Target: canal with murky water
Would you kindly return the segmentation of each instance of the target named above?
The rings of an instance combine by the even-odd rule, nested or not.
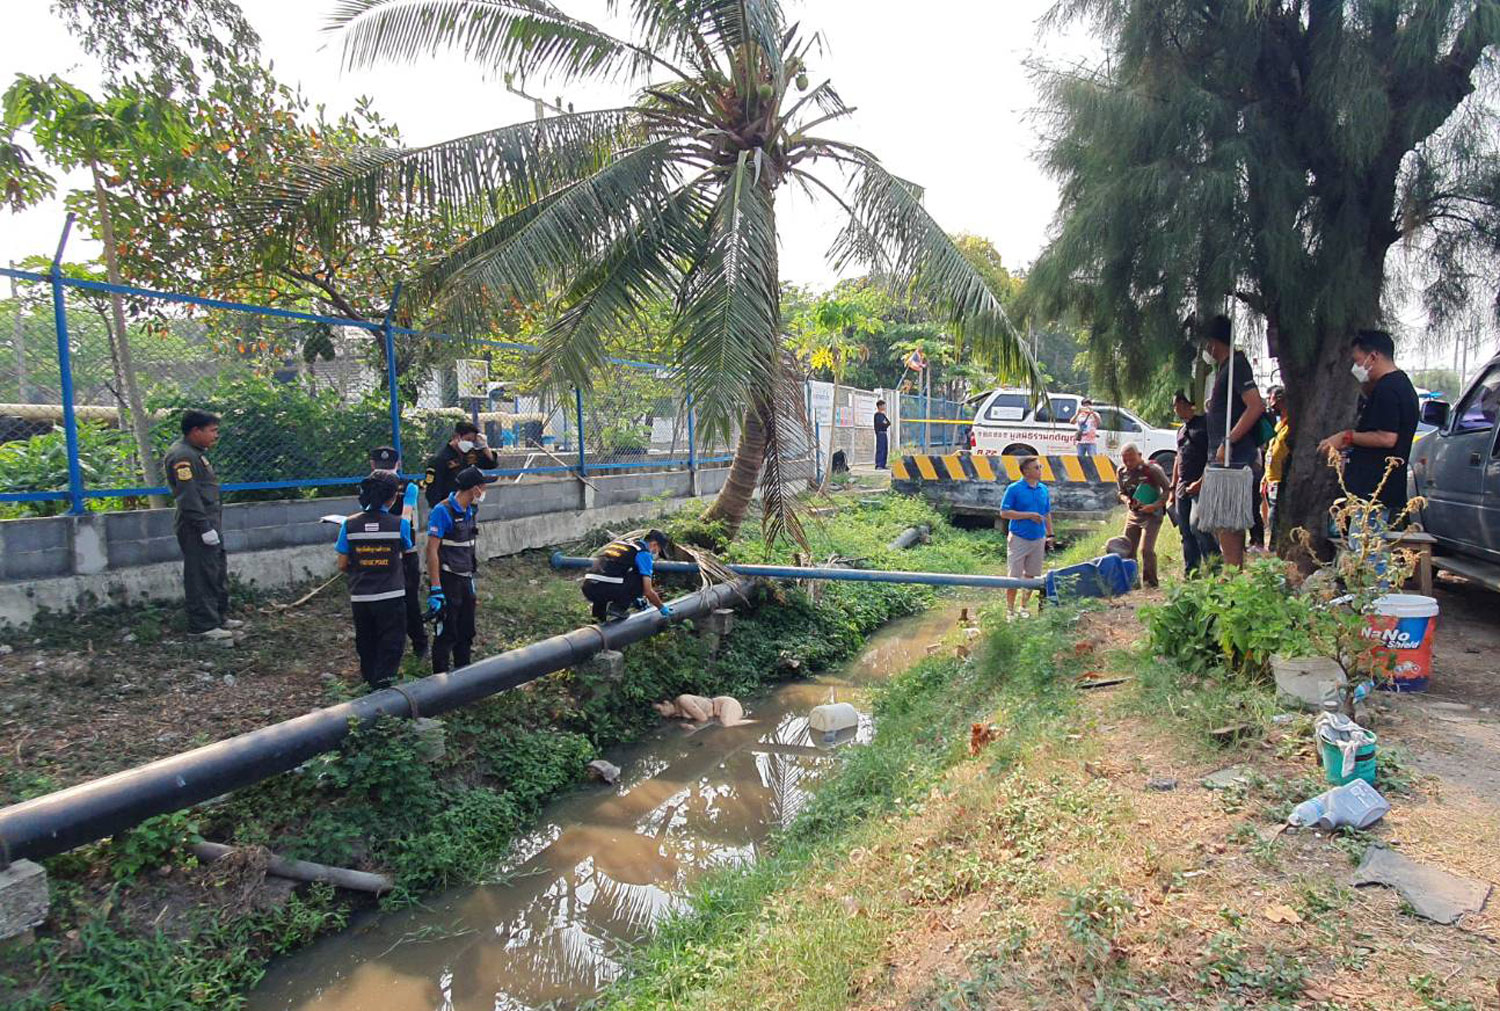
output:
[[[807,727],[808,710],[834,696],[865,709],[860,690],[910,666],[923,656],[927,645],[954,627],[960,607],[946,601],[930,612],[894,622],[872,636],[859,656],[825,675],[782,685],[745,703],[750,724],[731,728],[667,724],[650,737],[605,755],[624,770],[618,783],[581,789],[548,805],[536,829],[518,840],[499,884],[459,889],[431,897],[422,907],[356,919],[350,928],[272,964],[265,979],[249,996],[249,1011],[523,1011],[570,1008],[596,994],[621,972],[625,951],[644,940],[659,917],[683,904],[690,879],[705,870],[754,860],[769,833],[791,822],[830,766],[830,745]],[[867,740],[874,728],[865,715],[854,739]]]

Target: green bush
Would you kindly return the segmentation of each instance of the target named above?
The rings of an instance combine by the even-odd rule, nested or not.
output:
[[[68,459],[65,432],[59,427],[50,432],[0,445],[0,492],[11,493],[67,490],[69,486]],[[80,464],[85,488],[139,486],[141,482],[135,468],[133,448],[128,433],[99,423],[85,422],[78,426]],[[69,504],[66,500],[0,503],[0,518],[58,515],[67,511]],[[93,500],[89,507],[97,509],[125,508],[123,500]]]
[[[256,377],[230,379],[206,394],[158,393],[148,400],[148,408],[168,412],[153,426],[153,442],[161,455],[180,437],[180,410],[195,406],[221,416],[221,441],[210,456],[222,482],[235,483],[357,477],[368,471],[368,449],[391,440],[389,404],[382,392],[374,392],[358,403],[348,404],[333,390],[311,390],[299,383],[287,383]],[[296,491],[273,490],[268,492],[240,493],[231,497],[246,498],[286,497]],[[313,494],[347,495],[346,486],[313,489]]]
[[[1179,582],[1168,587],[1165,602],[1140,609],[1148,630],[1150,649],[1192,673],[1204,673],[1222,667],[1233,675],[1254,679],[1266,677],[1272,653],[1300,654],[1309,649],[1308,632],[1310,616],[1309,604],[1291,590],[1282,563],[1270,559],[1253,562],[1241,572]]]

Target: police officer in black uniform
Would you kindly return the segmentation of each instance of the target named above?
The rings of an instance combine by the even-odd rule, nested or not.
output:
[[[173,444],[164,459],[164,471],[175,502],[174,531],[184,556],[184,592],[189,634],[205,640],[232,640],[232,631],[245,623],[228,617],[227,559],[224,545],[220,482],[205,453],[218,442],[220,419],[207,411],[188,409],[181,418],[182,439]]]
[[[495,451],[486,444],[483,434],[475,424],[466,420],[457,423],[450,441],[428,461],[424,483],[427,503],[431,508],[444,501],[456,488],[456,477],[461,470],[471,467],[492,469],[498,466],[498,457]]]
[[[477,606],[475,575],[477,568],[477,524],[478,506],[483,497],[485,477],[477,467],[459,470],[454,479],[455,489],[429,513],[426,549],[429,586],[428,611],[440,620],[440,630],[432,645],[433,672],[438,674],[449,670],[450,657],[457,668],[470,664]]]
[[[378,469],[361,482],[359,499],[361,511],[343,522],[336,547],[339,568],[347,574],[361,674],[373,690],[388,686],[397,675],[404,648],[406,608],[403,555],[413,544],[411,526],[397,506],[400,477],[393,471]]]
[[[583,578],[582,593],[591,602],[594,621],[616,620],[627,617],[630,607],[643,597],[659,609],[664,616],[671,616],[670,607],[663,601],[653,584],[654,562],[668,545],[668,538],[661,530],[651,530],[642,539],[618,539],[605,546],[594,556],[590,569]]]
[[[406,635],[416,656],[425,658],[428,648],[428,638],[421,601],[421,571],[419,549],[414,543],[405,550],[402,560],[407,593],[405,600]],[[371,471],[388,471],[400,475],[401,461],[395,449],[389,446],[382,446],[370,451]],[[414,537],[418,528],[415,495],[409,482],[400,481],[397,500],[401,504],[400,515],[409,522]]]

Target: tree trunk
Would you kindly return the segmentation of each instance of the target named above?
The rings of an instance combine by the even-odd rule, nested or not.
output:
[[[828,438],[828,452],[819,488],[819,493],[827,495],[830,486],[832,469],[832,459],[835,448],[838,411],[837,406],[838,394],[840,390],[840,382],[838,373],[834,373],[832,389],[832,410]]]
[[[150,420],[146,413],[133,363],[125,317],[122,296],[117,292],[111,292],[110,297],[116,342],[115,346],[125,395],[129,408],[129,419],[143,473],[148,487],[160,487],[164,482],[161,467],[153,452],[150,436]],[[97,165],[91,162],[90,167],[99,210],[107,276],[110,283],[116,285],[123,284],[119,271],[114,230],[102,178]],[[165,508],[169,503],[165,496],[155,494],[150,496],[151,508]]]
[[[760,405],[753,405],[745,411],[740,438],[727,480],[713,503],[704,514],[703,519],[711,521],[722,521],[729,538],[737,536],[748,510],[761,473],[766,449],[766,429]]]
[[[1287,557],[1296,558],[1296,554],[1286,554],[1290,544],[1289,532],[1300,527],[1310,532],[1318,556],[1327,558],[1327,527],[1331,503],[1342,494],[1336,471],[1317,452],[1317,444],[1324,438],[1353,424],[1359,389],[1350,373],[1347,342],[1341,334],[1319,333],[1316,360],[1304,365],[1287,356],[1282,361],[1286,405],[1291,426],[1291,453],[1281,483],[1278,502],[1278,529],[1277,548]]]

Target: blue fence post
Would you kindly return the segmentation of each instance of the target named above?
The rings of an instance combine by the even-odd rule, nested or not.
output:
[[[584,409],[583,400],[581,389],[575,388],[576,422],[578,445],[578,471],[580,478],[586,477],[587,471],[585,442]]]
[[[402,459],[401,420],[401,409],[399,393],[393,325],[394,314],[400,297],[401,285],[398,281],[395,287],[382,326],[386,360],[392,446],[398,459]]]
[[[695,413],[692,394],[690,393],[686,397],[687,413],[688,463],[689,472],[695,472],[697,468],[697,459],[695,439]]]
[[[65,298],[60,265],[75,216],[70,212],[67,217],[51,268],[50,277],[52,288],[63,416],[68,465],[70,514],[81,515],[86,512],[76,416]]]

